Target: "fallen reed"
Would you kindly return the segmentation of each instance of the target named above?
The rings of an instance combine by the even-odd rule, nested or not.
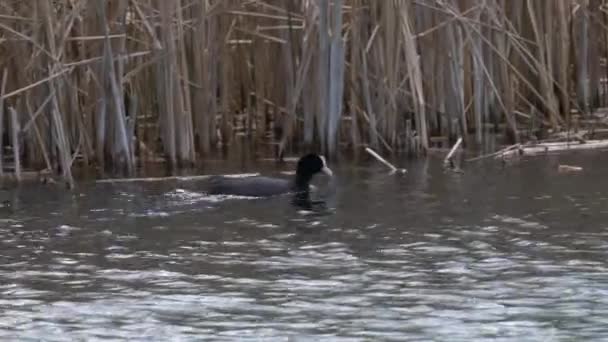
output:
[[[73,167],[96,167],[101,171],[130,174],[149,161],[162,161],[175,168],[202,162],[212,152],[242,138],[253,146],[276,145],[277,157],[301,148],[316,148],[331,156],[366,146],[386,152],[403,151],[418,154],[439,143],[447,146],[462,137],[465,145],[481,144],[499,134],[516,143],[548,130],[569,130],[573,116],[588,118],[601,104],[605,90],[604,77],[608,43],[608,8],[606,0],[442,0],[375,1],[371,0],[112,0],[33,1],[5,0],[0,5],[0,137],[0,173],[47,169],[61,175],[71,184]]]

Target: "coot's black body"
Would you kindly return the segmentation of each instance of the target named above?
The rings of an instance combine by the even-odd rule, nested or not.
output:
[[[295,191],[296,191],[291,180],[258,176],[242,178],[232,178],[219,176],[215,176],[210,179],[210,194],[226,194],[242,196],[263,197],[273,196]]]
[[[209,193],[214,194],[222,194],[257,197],[266,197],[279,195],[289,193],[296,193],[299,197],[303,196],[307,199],[310,189],[310,182],[315,174],[322,172],[331,176],[332,172],[326,165],[325,159],[321,156],[314,154],[308,154],[299,159],[295,176],[292,180],[259,176],[240,178],[231,178],[219,176],[211,177],[210,182]]]

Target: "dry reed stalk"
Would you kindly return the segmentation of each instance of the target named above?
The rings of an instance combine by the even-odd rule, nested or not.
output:
[[[520,144],[514,144],[495,152],[487,154],[473,158],[467,159],[466,162],[470,162],[482,160],[493,157],[499,156],[503,156],[504,153],[513,150],[518,149],[522,145]]]
[[[135,164],[136,157],[135,153],[136,145],[136,130],[139,105],[138,97],[133,94],[130,98],[130,105],[128,111],[130,115],[130,119],[127,123],[127,140],[129,144],[129,149],[131,161]]]
[[[382,144],[384,148],[390,152],[393,152],[393,150],[389,144],[382,136],[379,132],[376,131],[375,134],[378,139]],[[363,117],[368,124],[370,124],[370,120],[369,116],[365,113],[365,111],[360,108],[357,108],[357,111],[362,114]]]
[[[253,51],[252,52],[254,58],[253,65],[254,67],[253,72],[255,93],[250,95],[255,96],[255,107],[257,124],[257,128],[256,136],[258,141],[263,141],[266,135],[270,123],[267,119],[266,111],[267,103],[263,100],[266,96],[266,84],[264,81],[264,62],[266,59],[267,49],[263,47],[267,44],[259,39],[254,39],[252,47]]]
[[[361,42],[360,37],[359,26],[360,16],[358,12],[359,10],[359,5],[358,1],[354,1],[352,5],[350,22],[351,20],[350,31],[350,54],[349,93],[349,100],[350,122],[351,144],[355,153],[359,150],[355,147],[360,144],[359,127],[357,116],[357,108],[361,105],[357,95],[360,91],[360,87],[358,85],[358,75],[357,73],[360,59],[358,51],[359,51]],[[308,141],[312,142],[312,136],[310,136]]]
[[[553,91],[553,68],[552,57],[553,49],[551,45],[551,40],[545,38],[548,30],[536,21],[541,18],[536,14],[541,4],[540,2],[527,2],[527,7],[532,27],[536,41],[537,52],[536,65],[540,80],[541,92],[546,100],[549,113],[548,114],[554,129],[557,129],[558,125],[557,100]],[[545,14],[550,11],[550,3],[546,2]],[[549,24],[554,20],[544,20]]]
[[[288,144],[293,134],[292,130],[295,122],[295,109],[297,102],[295,91],[296,74],[295,69],[297,67],[296,62],[293,57],[294,41],[288,31],[282,31],[284,38],[283,42],[281,44],[281,56],[283,56],[284,66],[283,65],[284,85],[284,102],[286,102],[286,107],[287,111],[285,117],[282,121],[282,138],[279,145],[279,158],[283,158]],[[290,28],[292,24],[290,13],[288,16],[288,24]]]
[[[43,158],[47,169],[49,171],[53,169],[52,164],[47,149],[46,145],[44,143],[40,128],[36,123],[36,117],[41,113],[43,113],[43,111],[50,102],[54,95],[52,92],[43,102],[39,107],[36,112],[32,113],[29,102],[28,100],[27,105],[27,111],[30,117],[30,121],[25,124],[21,129],[22,133],[27,133],[30,127],[33,127],[34,132],[38,147]]]
[[[176,125],[175,118],[176,112],[174,95],[175,95],[176,80],[175,73],[176,73],[175,38],[173,30],[172,16],[174,9],[174,0],[168,0],[166,1],[157,1],[161,20],[160,38],[164,51],[160,52],[161,56],[158,65],[158,94],[160,106],[160,111],[161,123],[160,127],[163,144],[164,149],[171,167],[177,167]]]
[[[293,94],[291,99],[287,99],[291,105],[292,111],[296,111],[297,105],[301,100],[303,91],[307,82],[312,82],[312,77],[310,76],[311,64],[313,59],[314,47],[314,32],[315,26],[310,24],[304,34],[302,45],[302,57],[297,68]],[[309,125],[303,129],[308,132],[308,138],[305,138],[308,144],[312,144],[313,122],[313,116],[309,114],[305,116],[305,124]]]
[[[378,142],[381,138],[378,133],[377,128],[377,124],[376,115],[374,111],[372,102],[371,97],[371,87],[368,75],[367,60],[366,52],[362,48],[361,52],[362,66],[362,75],[361,75],[363,91],[363,97],[366,110],[367,114],[369,129],[369,141],[372,148],[377,149],[379,145]]]
[[[398,103],[400,95],[399,92],[400,87],[405,78],[402,72],[402,58],[400,58],[402,53],[399,26],[395,24],[401,19],[397,14],[397,8],[395,4],[390,2],[385,2],[383,8],[383,17],[387,27],[385,31],[384,54],[386,74],[385,86],[386,90],[386,94],[384,102],[386,103],[386,109],[384,117],[384,134],[388,142],[393,146],[396,144],[397,137],[398,117],[399,108]],[[428,71],[434,72],[433,68]]]
[[[213,52],[208,34],[207,26],[212,23],[213,17],[207,17],[207,5],[205,1],[202,1],[192,8],[193,13],[192,17],[197,23],[192,34],[192,43],[191,56],[193,67],[192,79],[194,83],[201,84],[201,87],[195,87],[192,92],[192,108],[195,125],[195,132],[198,136],[198,144],[202,155],[206,155],[211,150],[210,135],[210,117],[214,114],[208,106],[209,102],[207,99],[209,91],[211,67],[209,65]]]
[[[338,143],[338,127],[342,113],[342,103],[344,79],[344,71],[345,67],[344,62],[344,49],[342,37],[342,0],[333,0],[333,20],[331,32],[329,68],[330,72],[329,77],[329,93],[327,135],[327,150],[324,152],[331,157],[335,157],[336,150]]]
[[[487,97],[486,90],[486,80],[484,76],[483,63],[484,63],[481,51],[483,47],[482,38],[480,32],[476,32],[479,34],[472,34],[467,31],[472,41],[473,62],[474,92],[473,96],[474,102],[475,123],[476,133],[476,140],[479,145],[483,142],[483,116],[488,110],[486,101]],[[477,23],[478,27],[475,29],[479,31],[483,8],[480,7],[476,12],[473,21]]]
[[[215,130],[216,122],[216,113],[219,112],[222,114],[220,123],[224,125],[222,128],[227,135],[227,124],[230,119],[226,116],[233,118],[233,112],[232,97],[237,97],[238,92],[235,88],[234,71],[231,64],[232,58],[232,47],[222,43],[217,49],[215,58],[215,62],[219,64],[220,69],[215,74],[210,71],[216,68],[212,65],[208,66],[210,74],[214,77],[209,80],[209,91],[213,91],[217,86],[221,89],[218,101],[219,107],[211,114],[213,119],[209,121],[209,130],[208,134]],[[218,18],[218,32],[215,33],[221,36],[224,34],[229,35],[232,27],[236,24],[236,20],[232,18]],[[212,109],[217,99],[209,94],[208,101],[208,105]],[[228,144],[231,139],[227,136],[220,136],[224,147]],[[209,137],[212,145],[214,142],[214,136]],[[208,38],[213,40],[213,37]]]
[[[412,33],[408,7],[406,3],[402,1],[399,11],[401,15],[401,28],[404,42],[403,43],[404,52],[407,59],[406,65],[409,76],[410,87],[413,93],[414,101],[414,106],[417,116],[416,121],[416,125],[420,138],[421,145],[424,150],[428,150],[428,138],[427,121],[425,101],[421,68],[421,62],[420,58],[416,53],[417,49],[413,33]]]
[[[318,56],[316,69],[317,71],[317,95],[318,97],[316,118],[319,143],[325,149],[327,145],[326,136],[326,130],[327,115],[330,111],[329,102],[329,80],[330,75],[329,64],[330,57],[329,24],[330,15],[329,0],[319,0],[318,5],[319,14],[318,29],[318,48],[317,52]]]
[[[501,63],[496,67],[497,79],[498,77],[497,86],[501,92],[500,96],[504,103],[505,112],[504,114],[509,123],[514,136],[515,141],[519,140],[516,121],[514,114],[516,105],[515,98],[515,93],[513,85],[514,81],[512,76],[506,63]],[[494,23],[503,31],[495,32],[494,39],[496,48],[495,52],[498,59],[503,59],[508,58],[512,48],[507,29],[507,19],[503,14],[502,6],[498,8],[489,9],[489,13]]]
[[[121,168],[125,168],[128,174],[133,173],[134,165],[131,158],[130,145],[127,137],[126,116],[124,105],[124,90],[122,80],[122,64],[119,59],[116,65],[113,59],[114,53],[113,42],[109,39],[110,31],[110,24],[107,17],[112,16],[112,12],[107,13],[105,3],[99,3],[99,15],[101,19],[101,27],[103,34],[107,37],[104,41],[104,57],[102,62],[107,73],[104,77],[106,85],[110,88],[106,90],[106,99],[107,103],[111,104],[110,109],[114,115],[113,120],[109,116],[112,129],[111,133],[113,137],[110,141],[111,146],[110,149],[112,153],[115,165]],[[125,9],[125,0],[115,1],[116,13],[124,13]],[[119,54],[124,51],[124,45],[119,43],[117,50]]]
[[[5,94],[0,99],[5,100],[9,98],[14,97],[45,83],[50,82],[59,77],[67,73],[71,72],[71,68],[66,68],[49,76],[33,83]]]
[[[162,46],[153,28],[153,26],[148,18],[144,13],[141,8],[137,0],[131,0],[130,2],[136,13],[139,19],[142,23],[144,27],[147,34],[152,38],[153,42],[153,49],[158,50],[162,49]]]
[[[482,10],[486,11],[490,17],[500,26],[500,20],[494,12],[486,10],[488,6],[481,7],[473,7],[477,16],[470,24],[468,20],[459,17],[454,8],[447,8],[445,12],[458,17],[458,20],[463,22],[464,30],[469,40],[475,42],[471,47],[472,56],[476,79],[474,90],[485,94],[474,95],[475,103],[476,128],[477,140],[481,142],[484,124],[488,119],[488,112],[491,107],[495,106],[494,101],[503,109],[506,120],[509,124],[517,140],[517,131],[516,124],[510,109],[510,103],[512,95],[508,89],[506,92],[506,100],[501,95],[493,76],[494,64],[492,60],[495,56],[507,62],[510,67],[513,67],[508,62],[508,57],[501,53],[500,46],[500,40],[497,48],[492,42],[492,36],[487,36],[482,29],[484,23],[481,19]],[[509,84],[508,80],[503,78],[503,84]],[[492,90],[486,94],[484,93],[488,87]],[[507,89],[511,86],[504,85],[505,89]],[[503,66],[503,75],[505,75]],[[481,75],[485,75],[482,79]]]
[[[178,136],[179,142],[179,157],[181,165],[191,165],[195,162],[194,139],[194,132],[192,114],[192,109],[189,79],[189,73],[186,55],[187,54],[185,36],[185,30],[186,24],[183,15],[181,0],[177,0],[176,4],[177,34],[177,48],[178,57],[175,63],[181,64],[177,70],[185,80],[184,82],[179,82],[179,87],[177,87],[176,101],[177,101],[179,110],[177,120],[178,128],[179,132]]]
[[[64,122],[60,111],[57,96],[53,94],[52,99],[52,107],[51,111],[52,119],[52,125],[54,129],[53,135],[55,139],[56,148],[59,155],[59,161],[61,168],[63,178],[69,188],[74,188],[74,180],[72,174],[72,160],[70,143],[65,132]],[[56,93],[57,86],[53,85],[51,90],[52,92],[54,87]]]
[[[454,116],[460,120],[460,134],[466,139],[468,135],[467,124],[464,87],[461,86],[464,82],[464,72],[463,63],[464,55],[462,29],[453,23],[446,26],[447,34],[447,41],[449,45],[451,58],[449,58],[449,72],[448,74],[450,82],[445,84],[447,89],[446,104],[447,108],[451,108],[455,111]]]
[[[4,137],[4,110],[5,106],[4,101],[4,95],[6,91],[6,88],[8,72],[6,68],[3,71],[2,78],[0,86],[0,176],[2,176],[4,172],[4,146],[2,140],[3,135]]]
[[[570,12],[566,2],[562,1],[557,1],[558,32],[556,38],[559,43],[555,45],[558,50],[558,58],[557,65],[559,70],[557,80],[559,92],[558,96],[560,101],[561,108],[560,115],[565,115],[565,119],[568,125],[570,125],[570,110],[569,87],[570,46],[571,47],[570,35],[568,34],[570,17]]]
[[[16,111],[13,107],[9,107],[9,110],[11,122],[11,138],[14,162],[14,171],[15,177],[19,182],[21,179],[21,158],[19,137],[20,129],[20,125]]]
[[[519,149],[515,150],[506,151],[502,154],[505,158],[515,154],[534,155],[569,151],[574,150],[587,150],[608,149],[608,141],[604,140],[589,140],[584,143],[561,142],[559,143],[544,143],[535,145],[525,146],[520,145]]]

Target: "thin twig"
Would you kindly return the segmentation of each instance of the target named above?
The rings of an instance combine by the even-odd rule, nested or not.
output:
[[[54,73],[47,77],[43,79],[21,88],[11,92],[3,95],[0,99],[3,100],[17,95],[28,90],[33,88],[37,86],[48,82],[72,70],[71,68],[67,68],[55,73]]]
[[[499,151],[469,159],[466,160],[466,162],[470,162],[477,161],[493,157],[518,148],[522,145],[520,144],[515,144],[510,146],[509,146],[500,150]]]

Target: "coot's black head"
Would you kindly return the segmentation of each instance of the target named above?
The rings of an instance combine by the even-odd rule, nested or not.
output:
[[[316,154],[311,153],[304,156],[300,158],[297,165],[296,176],[297,182],[302,185],[309,182],[316,173],[322,172],[332,177],[332,171],[327,167],[326,162],[324,157]]]

